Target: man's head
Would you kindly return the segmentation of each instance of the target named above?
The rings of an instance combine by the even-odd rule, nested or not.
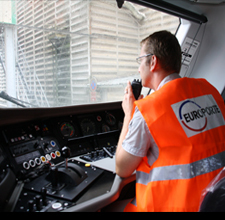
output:
[[[177,39],[174,35],[167,31],[162,31],[154,33],[140,42],[142,47],[140,56],[138,60],[140,64],[139,69],[140,74],[142,79],[143,86],[151,88],[155,90],[163,78],[173,73],[179,73],[181,68],[181,48]]]
[[[173,71],[174,73],[178,73],[180,72],[181,64],[181,48],[177,39],[174,35],[167,31],[160,31],[154,33],[143,40],[141,42],[141,46],[145,45],[145,50],[146,54],[154,54],[159,60],[161,66],[164,70],[169,72]],[[146,62],[149,62],[151,57],[148,57],[148,59],[146,59]]]

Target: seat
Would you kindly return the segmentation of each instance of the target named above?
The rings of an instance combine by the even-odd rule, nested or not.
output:
[[[201,199],[199,211],[202,212],[225,212],[225,169],[224,167],[221,171],[203,191]]]

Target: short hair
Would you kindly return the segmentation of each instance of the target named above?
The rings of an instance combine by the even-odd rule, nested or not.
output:
[[[181,68],[181,48],[179,43],[177,39],[174,35],[167,31],[160,31],[152,34],[146,38],[141,41],[141,46],[145,45],[145,50],[146,54],[154,54],[159,60],[161,67],[166,71],[174,71],[175,73],[179,73]],[[147,62],[150,62],[150,57],[148,57]]]

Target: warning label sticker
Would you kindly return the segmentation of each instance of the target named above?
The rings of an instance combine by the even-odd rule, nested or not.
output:
[[[184,42],[181,48],[182,50],[182,64],[190,65],[189,64],[191,63],[192,59],[195,54],[197,50],[199,45],[200,45],[200,42],[197,41],[187,37]]]

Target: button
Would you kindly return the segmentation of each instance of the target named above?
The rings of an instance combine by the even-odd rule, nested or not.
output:
[[[60,157],[61,155],[62,154],[58,151],[55,152],[55,153],[57,157]]]
[[[64,205],[64,207],[66,207],[70,204],[66,202],[65,202]]]
[[[51,154],[52,159],[55,159],[56,157],[55,153],[53,151]]]
[[[53,147],[57,146],[56,145],[55,141],[51,140],[53,141],[50,141],[51,146]]]
[[[34,160],[30,160],[29,163],[31,167],[35,167],[36,164]]]
[[[92,165],[88,163],[87,164],[86,162],[85,167],[90,167]]]
[[[45,155],[45,156],[48,161],[50,161],[51,160],[51,156],[48,154]]]
[[[41,159],[39,158],[35,158],[35,161],[38,166],[41,164]]]
[[[27,171],[30,167],[30,164],[28,162],[24,162],[23,165],[23,166]]]
[[[46,162],[46,158],[43,156],[40,157],[40,158],[43,163]]]
[[[62,208],[62,204],[58,202],[57,202],[53,204],[52,203],[52,208],[56,210],[58,210]]]

